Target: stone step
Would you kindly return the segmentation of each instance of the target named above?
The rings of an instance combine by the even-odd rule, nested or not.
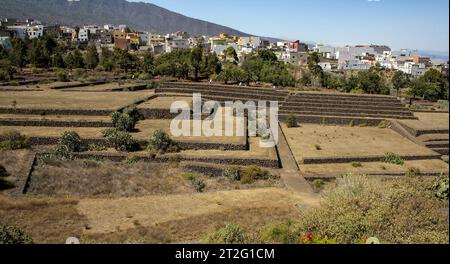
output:
[[[449,155],[449,149],[448,147],[446,148],[430,148],[434,151],[442,155]]]
[[[326,103],[327,102],[316,101],[298,102],[288,101],[282,104],[285,106],[294,106],[303,107],[303,106],[310,107],[323,107],[332,108],[351,107],[355,107],[363,109],[374,109],[397,110],[405,110],[409,111],[409,109],[408,109],[401,104],[395,105],[376,104],[370,103],[372,104],[363,103],[347,102],[343,101],[343,102],[339,101]]]
[[[435,149],[444,148],[449,148],[449,141],[427,141],[425,145],[429,148]]]
[[[353,107],[332,108],[324,107],[298,107],[288,106],[282,105],[281,109],[283,110],[290,111],[307,111],[316,112],[314,111],[320,112],[324,111],[329,112],[333,111],[334,112],[350,112],[354,113],[377,114],[394,115],[398,116],[413,116],[413,113],[409,111],[403,111],[397,110],[399,111],[394,111],[379,109],[362,109],[357,107],[351,108]]]
[[[326,98],[338,100],[341,99],[349,99],[357,101],[359,100],[376,101],[383,101],[381,102],[390,101],[397,101],[399,100],[395,97],[389,96],[369,95],[365,95],[347,94],[343,93],[341,94],[319,93],[298,93],[291,97],[292,98]]]
[[[417,137],[418,140],[424,142],[430,142],[445,141],[449,142],[449,134],[427,134]]]
[[[221,91],[234,91],[238,92],[247,91],[255,93],[261,93],[268,94],[281,95],[285,96],[289,94],[289,91],[282,91],[273,89],[263,88],[257,88],[245,86],[212,86],[202,85],[198,86],[194,85],[183,85],[179,86],[173,85],[168,86],[166,85],[162,85],[158,88],[161,89],[194,89],[200,91],[210,90]]]
[[[448,155],[444,155],[443,157],[442,155],[442,160],[447,163],[449,163],[449,156]]]
[[[319,112],[320,111],[290,111],[281,109],[278,114],[283,114],[287,115],[291,114],[298,115],[315,115],[330,116],[351,117],[368,117],[384,119],[388,118],[397,119],[416,119],[418,118],[412,116],[394,115],[375,114],[357,113],[352,112],[348,111],[336,112],[338,111],[328,111],[324,110]]]
[[[212,95],[226,97],[228,96],[232,98],[235,97],[245,96],[251,99],[256,100],[272,100],[285,101],[285,97],[281,95],[277,95],[257,94],[243,91],[239,92],[217,91],[209,90],[201,91],[193,89],[164,89],[158,88],[155,93],[167,93],[165,92],[174,93],[182,93],[186,94],[201,93],[203,97],[203,95]]]
[[[386,119],[380,118],[376,118],[354,117],[348,117],[328,115],[315,115],[293,114],[296,116],[299,123],[319,124],[338,125],[349,126],[351,123],[355,126],[363,125],[376,127]],[[285,121],[290,114],[280,113],[279,118],[281,121]]]
[[[202,94],[202,100],[212,100],[220,102],[233,101],[231,102],[237,101],[241,101],[244,103],[248,101],[262,100],[267,101],[269,101],[276,100],[272,98],[268,100],[264,99],[259,99],[252,95],[226,96],[220,96],[214,95]],[[164,93],[162,94],[158,94],[158,96],[184,96],[191,97],[193,93]],[[278,101],[280,105],[282,101]]]
[[[336,104],[334,103],[355,104],[369,104],[373,105],[394,106],[403,106],[403,105],[400,101],[396,100],[388,101],[384,101],[360,99],[346,98],[336,98],[308,97],[288,97],[288,102],[312,102],[319,103],[317,102],[323,103]]]

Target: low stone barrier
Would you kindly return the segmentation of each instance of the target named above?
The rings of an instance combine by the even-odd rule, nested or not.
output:
[[[370,176],[379,177],[404,177],[406,173],[402,172],[390,172],[387,171],[383,172],[368,172],[352,173],[354,174]],[[304,175],[304,178],[309,181],[318,180],[318,179],[325,180],[330,180],[335,179],[341,176],[342,174],[343,173],[339,174],[322,174]],[[435,177],[439,176],[443,173],[448,176],[448,172],[429,171],[427,172],[421,172],[417,174],[417,176],[428,177]]]
[[[254,100],[274,100],[285,101],[286,96],[282,95],[272,95],[268,94],[268,95],[248,92],[244,91],[240,92],[225,91],[221,91],[205,90],[206,91],[191,89],[167,89],[157,88],[156,91],[158,93],[177,93],[186,94],[201,93],[203,97],[203,95],[214,96],[218,98],[222,97],[239,98],[247,98]]]
[[[321,101],[314,101],[300,102],[288,101],[283,103],[283,107],[303,107],[326,108],[332,108],[330,109],[339,108],[352,108],[366,110],[376,110],[399,111],[410,111],[402,105],[386,105],[382,103],[378,104],[356,103],[342,101],[344,102],[339,101],[328,103]]]
[[[211,177],[218,177],[222,176],[224,169],[220,167],[216,166],[210,166],[203,164],[191,163],[181,166],[184,170],[189,172],[202,174]]]
[[[183,161],[200,162],[217,164],[224,165],[239,165],[244,166],[255,165],[263,167],[272,168],[280,168],[278,160],[252,159],[244,159],[227,157],[221,158],[197,157],[189,157],[173,154],[168,155],[158,156],[146,155],[148,156],[139,155],[135,155],[138,159],[149,162],[155,162],[164,163],[173,162],[174,160]],[[119,162],[123,161],[134,153],[122,154],[118,154],[95,152],[88,153],[75,153],[73,157],[80,159],[88,159],[99,158]]]
[[[414,116],[410,113],[387,113],[378,112],[367,113],[370,111],[361,111],[349,109],[336,110],[330,109],[309,109],[303,108],[291,109],[287,109],[281,106],[280,110],[280,114],[294,114],[303,115],[340,116],[349,117],[353,116],[358,117],[365,117],[384,118],[407,119],[412,119],[417,120],[418,118]]]
[[[54,86],[50,87],[50,89],[57,90],[61,90],[71,88],[75,88],[87,86],[98,85],[109,83],[107,81],[103,80],[101,81],[96,81],[80,83],[74,83],[76,84],[71,83],[59,85]]]
[[[363,125],[371,127],[376,127],[386,119],[363,118],[341,117],[317,116],[299,115],[295,115],[299,123],[315,124],[332,125],[336,125],[349,126],[352,122],[354,126],[358,126]],[[289,115],[287,114],[280,113],[279,120],[283,122],[286,120]]]
[[[302,161],[301,160],[302,164],[319,164],[340,163],[363,162],[381,162],[385,157],[381,155],[368,155],[366,156],[352,156],[330,157],[304,157]],[[433,154],[417,155],[401,155],[402,160],[422,160],[437,159],[441,159],[441,155],[437,154]]]
[[[112,122],[94,121],[65,121],[43,120],[22,120],[4,119],[0,119],[0,126],[16,126],[49,127],[111,127],[113,126]]]
[[[11,108],[0,108],[0,114],[13,114],[36,115],[69,115],[92,116],[109,116],[115,110],[100,110],[78,109],[33,109]]]

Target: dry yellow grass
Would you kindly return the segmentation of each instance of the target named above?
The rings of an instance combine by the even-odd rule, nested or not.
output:
[[[171,120],[142,120],[144,121],[139,121],[135,128],[139,130],[139,132],[133,134],[134,137],[138,139],[148,139],[156,130],[160,129],[164,131],[170,135],[173,139],[179,141],[198,142],[221,143],[227,143],[234,144],[245,143],[245,137],[229,136],[225,136],[225,128],[223,124],[221,131],[223,136],[205,136],[204,132],[201,136],[193,136],[193,121],[190,121],[190,126],[191,136],[185,136],[175,137],[171,132]],[[205,125],[209,127],[212,125],[212,121],[203,121]],[[236,132],[235,128],[233,131]]]
[[[393,152],[400,155],[415,154],[432,154],[432,151],[422,146],[417,145],[393,131],[389,129],[384,129],[369,127],[351,127],[333,126],[311,125],[303,125],[298,128],[288,128],[283,124],[283,130],[286,136],[290,146],[297,161],[301,161],[305,157],[329,157],[348,156],[371,155],[383,155],[387,152]],[[320,151],[315,147],[320,145]]]
[[[0,120],[2,119],[23,120],[41,120],[62,121],[101,121],[106,122],[111,121],[111,117],[109,116],[88,116],[66,115],[32,115],[12,114],[0,114]]]
[[[179,97],[173,96],[175,97],[158,97],[149,101],[146,102],[139,105],[138,108],[143,109],[170,109],[173,103],[178,101],[185,102],[191,107],[192,105],[192,97]]]
[[[5,126],[0,126],[0,134],[9,131],[17,131],[26,136],[31,137],[59,137],[66,131],[74,131],[78,133],[81,138],[103,138],[102,132],[106,128],[98,128],[68,127],[39,127]]]
[[[309,175],[325,175],[332,176],[338,174],[355,173],[353,174],[368,172],[377,172],[381,173],[386,172],[399,172],[403,173],[407,172],[409,168],[416,168],[423,172],[444,172],[448,173],[448,164],[441,160],[427,160],[409,161],[405,161],[405,165],[399,165],[391,164],[380,162],[365,162],[361,163],[362,167],[353,167],[351,163],[341,163],[319,164],[303,164],[301,167],[302,173]]]
[[[296,205],[301,204],[306,207],[318,205],[318,200],[312,197],[294,193],[283,189],[269,188],[262,189],[239,191],[230,191],[189,195],[153,196],[138,198],[107,200],[109,199],[81,200],[77,207],[79,213],[86,216],[91,228],[84,233],[83,240],[102,240],[102,235],[107,238],[106,242],[122,239],[126,241],[157,242],[170,242],[197,241],[204,235],[227,222],[233,221],[245,227],[255,229],[265,224],[282,219],[300,217],[300,211]],[[161,230],[160,237],[152,237],[154,229]]]
[[[148,91],[124,92],[74,92],[52,91],[47,91],[17,92],[0,92],[0,105],[5,108],[12,107],[14,100],[16,103],[15,108],[36,109],[62,109],[105,110],[115,110],[131,104],[152,94]]]
[[[421,130],[421,129],[425,130],[436,129],[449,129],[449,114],[447,113],[415,113],[414,115],[420,119],[418,120],[401,120],[400,122],[414,129]]]
[[[239,159],[237,158],[250,159],[259,159],[276,160],[277,158],[276,150],[273,148],[263,148],[259,146],[260,140],[259,138],[249,138],[250,147],[250,151],[232,151],[210,150],[188,150],[177,153],[177,155],[193,157],[197,157],[224,158],[234,158]]]
[[[138,85],[139,83],[134,82],[126,83],[119,85],[119,83],[115,82],[111,82],[113,83],[109,83],[97,85],[89,85],[80,87],[68,88],[63,90],[66,91],[103,91],[111,89],[122,88],[124,88],[128,86]]]

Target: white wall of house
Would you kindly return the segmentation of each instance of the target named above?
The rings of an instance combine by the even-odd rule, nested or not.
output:
[[[78,40],[81,42],[88,42],[89,40],[89,31],[90,30],[82,28],[84,29],[80,29],[78,35]]]

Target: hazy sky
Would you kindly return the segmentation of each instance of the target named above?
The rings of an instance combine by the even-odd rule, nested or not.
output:
[[[395,49],[408,48],[449,52],[449,0],[277,0],[273,1],[263,0],[140,0],[145,2],[149,2],[185,15],[231,27],[250,34],[290,39],[299,39],[303,41],[311,41],[336,45],[355,44],[386,44]]]

